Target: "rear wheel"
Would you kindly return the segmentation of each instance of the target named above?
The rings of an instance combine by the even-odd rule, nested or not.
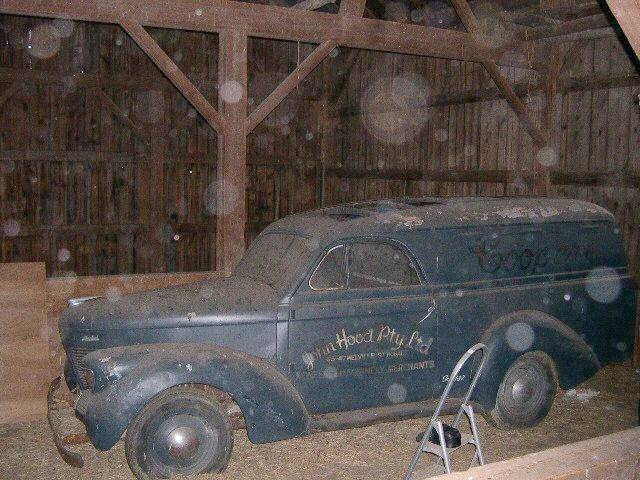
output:
[[[233,434],[229,417],[219,403],[204,391],[196,386],[180,386],[169,389],[155,397],[132,422],[127,431],[125,442],[125,449],[127,460],[132,471],[139,480],[147,480],[161,478],[168,478],[174,475],[192,475],[208,472],[222,472],[229,460],[233,446]]]
[[[557,390],[557,384],[554,366],[552,360],[545,354],[541,352],[530,352],[521,356],[514,362],[505,375],[499,387],[494,408],[486,418],[495,426],[506,430],[520,428],[531,427],[541,422],[547,415],[553,403]]]

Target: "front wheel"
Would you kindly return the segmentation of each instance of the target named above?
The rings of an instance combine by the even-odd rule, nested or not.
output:
[[[494,408],[487,416],[487,420],[495,426],[505,430],[535,426],[545,418],[553,403],[557,390],[557,384],[554,366],[552,360],[545,354],[541,352],[530,352],[518,358],[511,366],[505,375],[499,387]]]
[[[233,434],[229,417],[217,401],[197,386],[178,386],[161,393],[154,398],[132,422],[127,431],[125,442],[125,452],[129,466],[138,480],[146,480],[166,478],[176,475],[194,475],[202,473],[223,471],[229,460],[233,446]]]

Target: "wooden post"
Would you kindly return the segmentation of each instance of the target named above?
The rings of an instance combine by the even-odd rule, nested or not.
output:
[[[242,30],[224,30],[219,35],[219,72],[218,107],[226,126],[218,138],[217,191],[217,214],[216,265],[217,269],[229,273],[237,265],[245,249],[246,197],[247,172],[246,167],[246,143],[245,126],[247,119],[247,32]]]

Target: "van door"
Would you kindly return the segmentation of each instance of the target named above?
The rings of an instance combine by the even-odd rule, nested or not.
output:
[[[363,240],[337,245],[328,250],[299,292],[292,298],[289,328],[289,361],[292,378],[311,413],[323,413],[418,401],[436,396],[440,387],[436,373],[437,345],[437,327],[434,301],[414,258],[404,246],[390,240]]]

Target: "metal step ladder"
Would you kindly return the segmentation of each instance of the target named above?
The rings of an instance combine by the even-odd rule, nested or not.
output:
[[[466,445],[472,444],[475,448],[475,454],[469,468],[477,461],[480,466],[485,464],[483,455],[474,412],[472,407],[469,403],[470,398],[481,374],[486,360],[487,347],[483,343],[478,343],[469,349],[460,359],[455,366],[438,404],[432,416],[427,429],[419,438],[420,444],[409,467],[405,480],[412,480],[414,470],[420,458],[423,453],[430,453],[438,457],[437,464],[443,461],[446,473],[451,473],[450,454]],[[440,418],[441,411],[454,384],[460,372],[468,360],[477,353],[482,356],[472,381],[461,404],[452,426],[445,425]],[[470,424],[471,434],[463,434],[458,430],[464,413]]]

